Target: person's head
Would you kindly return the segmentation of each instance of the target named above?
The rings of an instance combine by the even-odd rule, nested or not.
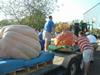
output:
[[[79,36],[86,36],[85,33],[86,32],[80,31],[79,34]]]
[[[49,16],[49,19],[52,19],[52,16]]]

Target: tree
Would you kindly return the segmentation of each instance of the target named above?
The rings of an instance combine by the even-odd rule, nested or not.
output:
[[[1,21],[0,22],[0,27],[7,25],[9,25],[11,23],[7,20],[3,20]]]
[[[23,16],[24,18],[24,12],[22,12],[26,9],[24,9],[23,0],[7,0],[7,2],[6,2],[2,0],[0,7],[2,12],[7,16],[9,16],[9,17],[17,20],[19,24],[21,19]]]
[[[6,2],[2,0],[2,2],[0,2],[1,3],[0,7],[2,12],[5,13],[6,16],[10,16],[12,18],[17,20],[19,24],[23,24],[24,23],[30,25],[30,23],[32,27],[36,27],[37,25],[41,25],[45,22],[45,20],[46,16],[47,16],[52,13],[54,9],[56,6],[56,4],[57,0],[9,0]],[[27,18],[27,23],[25,22],[26,20]],[[35,24],[36,26],[34,26]],[[44,26],[40,26],[42,27]]]
[[[0,23],[0,27],[13,24],[18,24],[16,20],[10,19],[3,19],[5,20],[1,20]]]
[[[37,11],[37,13],[31,16],[28,16],[26,17],[21,20],[21,24],[31,25],[29,26],[36,28],[37,30],[41,30],[44,26],[45,21],[45,17],[41,12]]]

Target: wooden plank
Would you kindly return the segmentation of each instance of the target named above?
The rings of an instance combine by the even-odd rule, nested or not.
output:
[[[56,65],[50,64],[52,65],[48,65],[43,68],[41,68],[38,70],[29,74],[30,75],[45,75],[45,73],[58,67],[60,66]]]
[[[26,75],[30,73],[35,72],[40,69],[44,68],[49,65],[52,64],[52,61],[47,61],[49,62],[40,63],[42,64],[37,64],[37,65],[25,68],[22,68],[15,71],[11,73],[7,74],[8,75]]]
[[[13,73],[6,74],[9,75],[16,75],[16,72],[11,72]]]

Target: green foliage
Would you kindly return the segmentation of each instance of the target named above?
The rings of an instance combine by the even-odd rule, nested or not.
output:
[[[0,21],[0,25],[1,27],[4,26],[9,25],[13,25],[18,24],[18,21],[17,21],[13,19],[5,19]]]
[[[29,25],[30,26],[38,30],[41,30],[44,26],[45,20],[45,16],[42,12],[41,14],[41,11],[37,11],[37,13],[31,16],[28,16],[24,18],[21,20],[21,24]]]
[[[9,1],[4,2],[6,1],[2,1],[2,3],[0,5],[0,9],[6,16],[10,16],[11,17],[15,20],[15,18],[18,24],[23,24],[28,25],[37,29],[39,29],[43,28],[45,21],[46,16],[50,15],[56,7],[56,4],[57,0],[7,0]],[[8,21],[7,24],[9,24]]]
[[[37,29],[37,30],[41,30],[44,26],[45,20],[45,16],[42,12],[41,14],[41,11],[37,11],[36,15],[35,13],[34,16],[33,23],[33,27]]]
[[[11,23],[7,20],[3,20],[1,21],[0,22],[0,26],[10,25],[9,24]]]

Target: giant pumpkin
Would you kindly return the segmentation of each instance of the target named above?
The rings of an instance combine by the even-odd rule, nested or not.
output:
[[[73,46],[71,45],[75,44],[75,40],[77,39],[77,36],[71,32],[69,31],[65,31],[67,32],[61,33],[57,36],[56,37],[54,43],[56,46],[65,46],[63,45],[69,46]]]
[[[30,27],[25,25],[7,25],[9,26],[5,26],[0,29],[0,58],[12,58],[27,59],[31,59],[31,58],[39,56],[41,48],[38,37],[37,32],[35,31],[36,30]]]

